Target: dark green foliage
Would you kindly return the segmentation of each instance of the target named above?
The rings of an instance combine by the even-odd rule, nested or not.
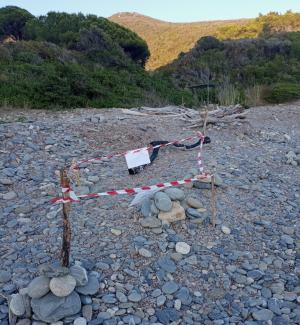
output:
[[[171,77],[177,86],[182,87],[188,87],[194,85],[211,83],[216,84],[216,93],[220,92],[224,95],[224,78],[232,86],[226,87],[232,93],[239,92],[239,99],[245,98],[245,91],[249,88],[259,85],[266,86],[271,86],[278,83],[283,83],[296,84],[300,82],[300,32],[267,35],[263,38],[251,39],[230,40],[221,42],[211,37],[200,40],[192,50],[179,58],[171,64],[165,67],[160,70],[163,74]],[[202,101],[206,93],[202,91],[197,91],[198,98]],[[218,96],[215,97],[211,96],[209,101],[217,100]],[[209,72],[210,78],[206,77]],[[203,101],[208,101],[206,97]]]
[[[270,102],[273,103],[280,103],[300,99],[300,84],[282,83],[281,83],[272,87],[269,94],[267,95],[265,99]]]
[[[102,35],[102,37],[110,38],[114,44],[118,44],[129,57],[136,62],[144,66],[150,55],[146,42],[142,40],[139,36],[133,32],[103,18],[92,15],[85,16],[82,14],[70,14],[64,13],[50,12],[45,16],[41,16],[30,21],[26,26],[26,40],[33,40],[51,42],[69,49],[77,49],[81,46],[77,43],[82,41],[82,31],[92,31]],[[93,42],[93,36],[90,41]]]
[[[24,34],[24,30],[25,26],[33,17],[29,12],[23,9],[13,6],[9,6],[0,8],[0,40],[8,36],[13,36],[17,40],[23,39]]]
[[[138,65],[134,64],[119,48],[112,48],[109,57],[97,57],[97,53],[87,49],[80,52],[63,49],[53,43],[30,41],[23,41],[12,44],[6,44],[0,45],[0,105],[8,105],[17,107],[50,108],[101,107],[129,107],[147,104],[152,105],[160,105],[169,103],[180,104],[183,97],[188,104],[192,105],[191,93],[173,88],[170,82],[151,76]],[[95,47],[108,48],[112,45],[109,40],[108,44],[97,34],[100,42],[96,42]],[[119,61],[122,54],[124,61],[121,66]],[[113,61],[119,63],[114,67]],[[83,31],[85,40],[85,31]]]

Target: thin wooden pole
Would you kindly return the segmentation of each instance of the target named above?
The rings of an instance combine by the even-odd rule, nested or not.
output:
[[[62,266],[68,267],[69,266],[69,262],[71,245],[71,228],[69,219],[70,207],[70,202],[66,202],[68,203],[63,203],[63,240],[61,252],[61,260]],[[61,187],[64,188],[70,188],[70,181],[67,175],[67,173],[65,169],[60,170],[60,175]],[[68,191],[64,192],[63,193],[63,198],[66,199],[70,197],[70,195]]]
[[[211,177],[211,189],[212,193],[211,200],[211,205],[212,215],[211,222],[214,228],[215,226],[216,228],[216,199],[215,182],[215,178],[213,174]]]

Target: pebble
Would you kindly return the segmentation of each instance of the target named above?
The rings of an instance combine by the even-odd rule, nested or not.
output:
[[[142,219],[141,221],[141,225],[145,228],[159,228],[161,225],[161,221],[157,218],[153,217],[149,217],[149,218]]]
[[[88,283],[88,279],[87,272],[82,266],[78,265],[75,265],[70,268],[70,275],[74,277],[72,278],[75,278],[77,287],[78,286],[83,286],[87,284]]]
[[[185,196],[185,192],[180,189],[176,188],[169,188],[164,191],[172,201],[180,201],[184,200]]]
[[[192,197],[188,197],[187,200],[186,199],[188,205],[192,208],[198,209],[203,207],[202,203],[197,199]]]
[[[9,307],[13,314],[17,316],[21,316],[25,313],[25,309],[24,300],[22,296],[23,295],[17,294],[13,294],[10,302]]]
[[[34,298],[40,298],[47,294],[50,290],[50,280],[48,277],[44,276],[39,276],[32,280],[28,286],[27,291],[29,297]]]
[[[11,273],[5,270],[0,270],[0,283],[5,283],[10,281],[11,279]]]
[[[157,297],[156,300],[156,304],[159,308],[160,307],[164,305],[166,301],[166,297],[163,295],[161,295]]]
[[[172,202],[168,195],[166,193],[162,192],[156,192],[154,196],[154,201],[156,206],[160,211],[167,212],[171,211],[172,207]]]
[[[182,242],[177,242],[175,246],[175,248],[176,252],[184,255],[189,254],[191,249],[190,245],[186,244],[188,243]]]
[[[123,233],[122,232],[120,229],[116,229],[112,228],[111,231],[111,233],[117,236],[119,236]]]
[[[50,281],[50,289],[52,293],[58,297],[65,297],[71,294],[75,288],[76,284],[76,281],[74,277],[70,275],[67,275],[62,277],[52,278]]]
[[[3,194],[2,198],[5,200],[12,200],[16,198],[17,196],[17,194],[15,192],[11,191],[10,192]]]
[[[100,287],[100,285],[98,279],[94,276],[90,275],[89,277],[88,275],[88,282],[86,285],[82,286],[77,286],[76,289],[77,292],[84,295],[93,295],[97,293]]]
[[[148,258],[152,257],[152,255],[151,251],[148,250],[144,248],[140,248],[139,251],[139,255],[143,256],[144,257]]]
[[[85,325],[87,324],[87,320],[85,318],[81,317],[77,318],[74,320],[74,325]]]
[[[92,320],[93,310],[91,305],[84,305],[82,308],[82,314],[84,318],[88,321],[91,321]]]
[[[272,320],[273,316],[274,316],[273,312],[267,309],[263,309],[256,311],[252,313],[252,315],[255,320],[262,321],[267,321]]]
[[[141,294],[136,291],[133,291],[129,294],[128,299],[129,301],[137,303],[137,302],[141,301],[142,297]]]
[[[165,294],[170,295],[176,292],[179,288],[178,284],[176,282],[170,281],[168,282],[167,282],[162,286],[162,290]]]
[[[222,225],[221,228],[222,232],[227,235],[229,235],[231,232],[230,228],[224,225]]]
[[[181,300],[177,299],[174,301],[174,307],[178,312],[181,308],[181,304],[182,306]]]

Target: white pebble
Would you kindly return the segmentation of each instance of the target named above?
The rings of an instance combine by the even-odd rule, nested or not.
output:
[[[230,228],[229,228],[226,226],[222,225],[221,229],[223,233],[229,235],[231,232]]]
[[[177,242],[175,248],[176,252],[184,255],[189,254],[189,253],[191,249],[190,245],[186,244],[188,243],[182,242]]]

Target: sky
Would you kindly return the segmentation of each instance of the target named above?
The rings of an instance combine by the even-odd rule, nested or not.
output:
[[[99,16],[108,17],[119,12],[136,12],[159,19],[175,22],[184,22],[225,19],[250,18],[257,17],[259,13],[265,14],[271,11],[275,11],[283,13],[289,10],[296,12],[300,12],[300,0],[252,0],[250,1],[244,0],[157,0],[0,0],[0,7],[8,5],[14,5],[26,9],[36,16],[44,14],[50,11],[63,11],[71,13],[76,13],[81,12],[85,14],[95,14]]]

